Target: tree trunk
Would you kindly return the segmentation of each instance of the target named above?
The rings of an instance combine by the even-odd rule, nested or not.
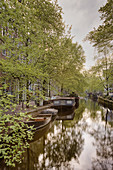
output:
[[[63,95],[63,83],[61,86],[61,95]]]
[[[27,88],[26,97],[26,108],[29,108],[30,95],[29,94],[29,81],[27,79],[26,90]]]
[[[47,95],[46,94],[46,90],[45,85],[46,85],[46,81],[44,79],[43,84],[43,96]]]
[[[50,81],[49,79],[49,97],[51,97],[51,90],[50,85],[51,87]]]

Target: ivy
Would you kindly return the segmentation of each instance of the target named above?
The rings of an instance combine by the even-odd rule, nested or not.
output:
[[[33,139],[33,135],[32,131],[27,131],[27,127],[29,127],[24,124],[23,120],[28,119],[28,115],[27,117],[25,113],[13,113],[7,114],[7,109],[8,102],[10,105],[11,110],[13,107],[13,103],[10,103],[11,97],[11,95],[8,95],[5,91],[4,93],[2,88],[1,87],[1,92],[0,94],[3,94],[1,95],[0,106],[0,143],[0,158],[3,158],[7,166],[15,166],[16,161],[17,162],[20,163],[21,161],[22,155],[25,150],[25,149],[29,147],[29,145],[28,141]],[[2,103],[2,101],[4,104],[4,109]],[[30,128],[33,129],[33,127]],[[14,107],[15,109],[15,104]],[[5,101],[4,99],[5,97]]]

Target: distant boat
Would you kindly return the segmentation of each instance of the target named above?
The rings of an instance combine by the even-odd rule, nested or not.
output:
[[[75,106],[76,102],[75,101],[75,97],[60,97],[52,100],[53,104],[53,106],[52,107],[59,110],[64,109],[73,108]]]

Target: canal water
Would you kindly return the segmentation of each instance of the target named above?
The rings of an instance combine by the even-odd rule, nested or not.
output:
[[[8,168],[1,164],[1,170],[30,170],[113,170],[113,112],[108,109],[98,105],[99,104],[90,100],[80,100],[79,108],[75,109],[74,113],[65,114],[68,115],[60,118],[63,120],[56,120],[49,131],[42,137],[38,140],[30,144],[30,148],[25,152],[22,164],[17,165],[15,168]]]

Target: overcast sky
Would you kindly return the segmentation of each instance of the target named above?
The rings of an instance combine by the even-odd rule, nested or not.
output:
[[[102,6],[108,1],[106,0],[58,0],[59,5],[62,7],[63,11],[63,18],[67,26],[67,23],[70,27],[72,24],[72,36],[76,36],[75,37],[73,40],[73,42],[77,42],[76,41],[80,44],[81,44],[85,52],[86,60],[85,68],[88,69],[93,65],[94,65],[94,61],[93,58],[96,53],[94,49],[91,44],[87,41],[88,42],[83,42],[83,40],[88,33],[88,32],[92,31],[95,26],[97,28],[100,23],[101,25],[100,17],[100,13],[99,15],[98,9]]]

